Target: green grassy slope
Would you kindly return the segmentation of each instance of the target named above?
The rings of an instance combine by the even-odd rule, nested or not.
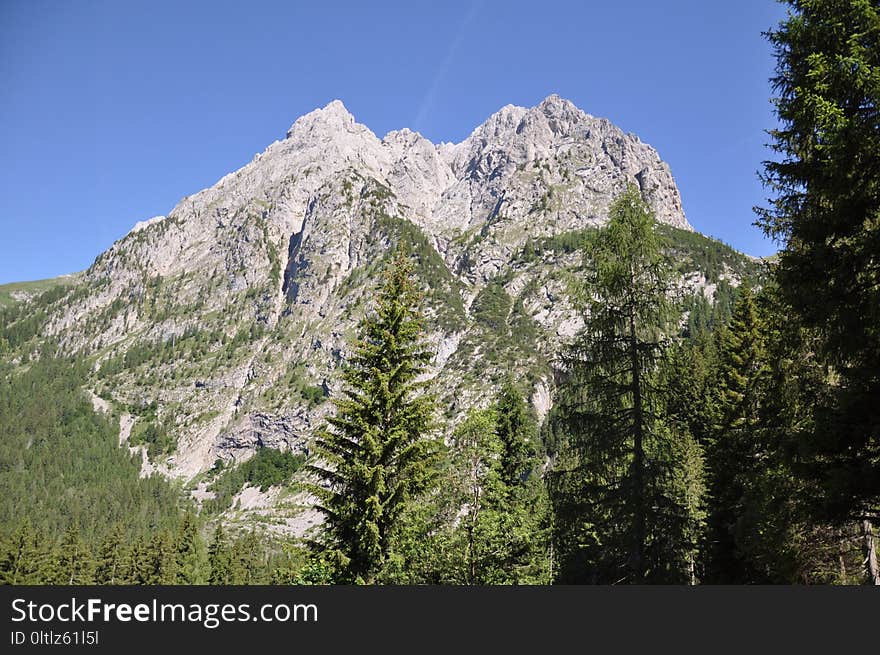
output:
[[[18,302],[13,295],[15,293],[25,293],[36,295],[51,288],[61,285],[67,285],[75,283],[78,275],[74,274],[40,280],[30,281],[14,282],[0,285],[0,308],[7,307],[12,305]]]

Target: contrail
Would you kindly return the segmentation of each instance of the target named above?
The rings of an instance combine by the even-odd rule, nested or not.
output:
[[[474,0],[461,22],[454,38],[450,44],[445,56],[440,64],[431,84],[422,101],[417,114],[413,122],[413,128],[417,131],[421,128],[426,118],[433,106],[438,89],[450,66],[461,44],[467,29],[483,4],[483,0]]]

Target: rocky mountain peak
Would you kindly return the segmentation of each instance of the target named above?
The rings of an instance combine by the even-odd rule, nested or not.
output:
[[[555,134],[568,134],[574,126],[594,119],[576,106],[570,101],[562,98],[556,94],[552,94],[543,100],[532,112],[541,114],[546,118],[548,126]]]
[[[109,401],[142,413],[138,422],[159,422],[177,436],[174,453],[152,462],[170,474],[189,478],[209,468],[218,458],[234,462],[251,455],[258,444],[281,448],[302,448],[327,405],[323,403],[352,329],[368,306],[380,262],[391,244],[405,236],[417,250],[422,278],[430,293],[431,338],[438,354],[435,366],[441,386],[465,405],[486,394],[484,370],[499,370],[506,356],[499,340],[508,328],[509,346],[525,349],[539,398],[545,398],[552,375],[545,362],[576,325],[556,268],[577,266],[576,257],[548,251],[545,257],[528,255],[554,239],[566,244],[607,219],[609,203],[630,183],[636,183],[662,223],[689,230],[672,173],[654,149],[602,119],[592,117],[556,94],[531,108],[506,104],[459,143],[436,144],[408,128],[388,132],[381,140],[336,100],[297,119],[283,138],[211,187],[184,198],[167,216],[144,221],[100,256],[85,274],[76,300],[52,315],[45,332],[57,336],[64,349],[98,352],[96,391]],[[187,349],[187,359],[162,360],[159,354],[169,341]],[[142,371],[124,357],[131,348],[146,354]]]
[[[305,135],[317,130],[326,131],[342,130],[348,132],[353,131],[357,128],[367,129],[363,125],[357,124],[354,117],[340,100],[335,99],[323,107],[314,110],[298,118],[286,133],[286,138],[290,139],[300,135]]]

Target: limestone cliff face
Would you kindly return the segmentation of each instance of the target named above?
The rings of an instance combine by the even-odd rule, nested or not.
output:
[[[176,439],[177,448],[154,463],[166,472],[189,480],[220,459],[240,461],[261,445],[304,450],[334,391],[334,369],[344,355],[347,341],[365,310],[388,247],[402,238],[413,244],[427,296],[437,382],[452,417],[482,399],[512,364],[530,382],[537,409],[546,414],[552,386],[550,363],[558,348],[579,326],[567,300],[564,274],[581,266],[580,255],[553,247],[552,241],[604,222],[611,199],[629,183],[636,183],[662,223],[690,232],[672,174],[654,149],[603,119],[592,117],[556,95],[531,108],[505,106],[460,143],[435,145],[411,130],[393,131],[380,140],[337,100],[296,120],[283,138],[213,186],[181,200],[167,215],[143,221],[98,258],[68,295],[52,307],[43,334],[57,337],[65,350],[94,356],[93,390],[138,421],[153,421]]]

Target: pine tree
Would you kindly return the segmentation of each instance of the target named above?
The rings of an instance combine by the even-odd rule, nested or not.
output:
[[[116,585],[125,584],[131,582],[125,577],[130,569],[130,550],[126,542],[126,536],[123,526],[117,523],[100,544],[97,557],[94,578],[95,583],[101,585]]]
[[[778,160],[764,163],[766,185],[775,193],[769,209],[758,209],[759,221],[767,233],[783,243],[775,276],[788,313],[816,332],[818,351],[833,369],[831,392],[815,409],[815,431],[803,442],[813,461],[805,475],[819,481],[815,520],[843,524],[856,520],[862,525],[869,580],[880,586],[880,576],[873,533],[880,516],[880,354],[880,267],[877,262],[880,240],[880,6],[867,0],[788,0],[792,10],[778,28],[767,35],[775,51],[777,66],[773,82],[777,95],[775,102],[780,128],[770,131]]]
[[[74,523],[69,526],[59,545],[54,549],[53,562],[52,584],[69,585],[78,585],[91,584],[93,580],[93,571],[94,563],[91,552],[81,537],[78,526]]]
[[[344,396],[334,401],[336,412],[316,443],[321,463],[311,469],[327,485],[315,487],[325,519],[324,545],[339,554],[342,581],[372,583],[389,555],[392,534],[401,514],[412,499],[427,490],[436,476],[436,463],[440,445],[429,436],[432,428],[433,401],[425,390],[426,383],[419,380],[432,356],[422,344],[423,330],[419,293],[411,277],[412,267],[406,255],[398,250],[377,294],[375,311],[360,323],[358,340],[343,372]]]
[[[195,516],[191,513],[186,513],[176,536],[177,558],[176,564],[177,574],[177,583],[192,585],[205,583],[207,579],[207,556],[204,543],[199,533],[199,527]]]
[[[760,575],[737,553],[736,536],[738,522],[745,510],[744,499],[747,489],[758,473],[756,467],[762,451],[758,436],[759,403],[764,391],[762,384],[766,368],[766,357],[754,293],[746,281],[742,286],[736,301],[730,324],[722,330],[718,379],[718,402],[720,421],[708,445],[708,451],[712,505],[710,520],[710,543],[707,581],[719,583],[750,583],[763,581]]]
[[[501,481],[507,488],[512,490],[523,486],[531,474],[535,473],[532,469],[536,453],[537,428],[536,421],[530,408],[510,378],[507,378],[495,400],[496,414],[496,430],[501,446],[500,462],[501,470]]]
[[[153,534],[145,550],[141,555],[140,570],[141,583],[148,585],[167,585],[174,584],[177,580],[177,554],[173,535],[167,531],[162,530]]]
[[[229,542],[223,529],[222,523],[218,523],[215,529],[208,551],[208,560],[210,572],[208,582],[212,585],[222,585],[231,584],[231,555]]]
[[[506,523],[504,529],[507,536],[502,565],[509,581],[515,584],[530,583],[548,583],[550,578],[549,505],[542,473],[543,451],[539,443],[537,418],[534,411],[511,378],[509,376],[495,398],[494,408],[496,419],[495,431],[501,446],[501,454],[499,459],[500,477],[505,497],[503,507]]]
[[[251,531],[235,540],[232,546],[230,555],[229,576],[228,584],[245,585],[259,584],[263,583],[266,572],[263,557],[264,551],[256,533]]]
[[[555,417],[566,443],[551,477],[551,493],[555,507],[556,541],[563,559],[560,578],[566,581],[597,582],[622,582],[669,581],[670,576],[686,577],[687,560],[679,555],[683,549],[660,545],[662,541],[680,543],[689,520],[685,500],[673,493],[678,434],[661,420],[663,398],[658,382],[658,366],[667,336],[671,332],[670,271],[653,230],[654,216],[632,184],[611,206],[608,226],[599,232],[591,249],[593,260],[587,280],[577,295],[587,324],[563,360],[565,375]],[[661,561],[661,554],[675,551],[676,562]]]
[[[41,540],[29,521],[25,520],[3,543],[2,561],[0,559],[0,583],[11,585],[36,584],[45,583],[42,559],[39,546]]]

